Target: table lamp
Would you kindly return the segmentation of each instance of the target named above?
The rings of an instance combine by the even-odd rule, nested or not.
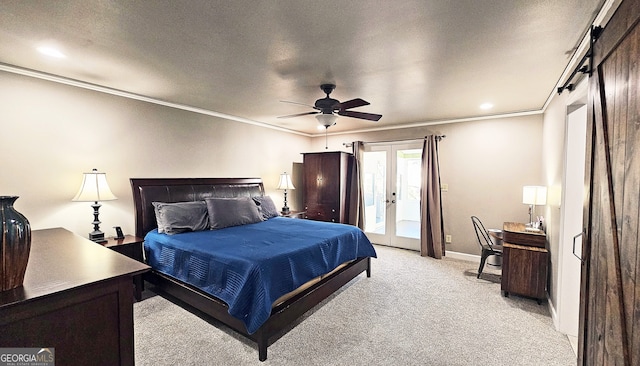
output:
[[[533,227],[533,215],[535,212],[535,205],[545,205],[546,203],[547,188],[544,186],[523,186],[523,198],[522,200],[523,204],[529,205],[529,216],[530,218],[529,225]]]
[[[92,172],[87,173],[83,173],[83,180],[78,192],[72,201],[85,202],[95,202],[91,206],[94,210],[94,221],[91,223],[95,226],[93,232],[89,233],[89,239],[97,243],[103,243],[107,241],[104,237],[104,233],[100,231],[99,224],[101,223],[99,220],[99,209],[101,206],[100,201],[116,200],[118,198],[111,192],[106,179],[106,173],[97,172],[97,169],[93,169]]]
[[[288,214],[290,213],[290,209],[287,205],[287,190],[291,190],[295,189],[295,188],[291,180],[291,179],[290,175],[285,172],[284,173],[280,175],[280,179],[279,183],[277,187],[278,190],[284,190],[284,205],[282,209],[282,214]]]

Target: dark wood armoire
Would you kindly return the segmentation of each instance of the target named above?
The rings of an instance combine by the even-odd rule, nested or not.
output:
[[[640,25],[640,0],[624,0],[595,41],[593,48],[592,74],[589,80],[587,159],[585,185],[587,189],[584,210],[584,229],[578,365],[640,365],[640,211]]]
[[[353,162],[353,155],[343,152],[323,152],[319,153],[303,153],[304,206],[305,218],[314,220],[331,222],[348,223],[349,211],[350,172]]]

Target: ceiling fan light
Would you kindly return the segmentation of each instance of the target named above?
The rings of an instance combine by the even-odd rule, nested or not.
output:
[[[331,126],[335,125],[337,117],[338,116],[336,116],[332,114],[326,114],[322,113],[324,114],[318,114],[314,117],[318,120],[319,124],[327,128]]]

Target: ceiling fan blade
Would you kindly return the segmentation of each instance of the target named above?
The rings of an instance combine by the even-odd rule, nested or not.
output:
[[[363,119],[374,121],[378,121],[382,116],[383,115],[368,113],[352,111],[339,111],[338,113],[339,115],[349,117]]]
[[[292,104],[294,104],[306,106],[312,108],[316,108],[312,105],[311,105],[303,103],[291,101],[280,100],[280,102]]]
[[[302,116],[306,115],[317,114],[321,112],[313,111],[312,112],[308,112],[295,114],[282,116],[276,117],[278,118],[282,118],[282,119],[286,118],[290,118]]]
[[[340,103],[340,108],[343,109],[347,109],[354,108],[362,106],[369,105],[370,103],[362,99],[358,98],[350,100]]]

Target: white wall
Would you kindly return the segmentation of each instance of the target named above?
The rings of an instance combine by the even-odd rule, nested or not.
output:
[[[550,302],[553,309],[557,306],[559,286],[559,270],[561,220],[562,181],[563,177],[565,144],[566,138],[565,133],[568,110],[571,104],[586,104],[586,79],[579,86],[572,92],[565,91],[562,95],[555,95],[544,113],[544,129],[542,145],[543,155],[543,171],[545,183],[548,187],[548,200],[546,208],[546,216],[547,234],[551,261],[549,285],[548,289]]]
[[[4,72],[0,72],[0,107],[3,112],[0,170],[0,195],[20,195],[15,207],[29,219],[33,228],[64,227],[84,236],[91,230],[92,210],[89,203],[71,201],[79,186],[83,172],[96,168],[107,173],[109,183],[118,200],[104,202],[100,212],[101,228],[109,235],[113,234],[112,226],[121,225],[126,233],[133,233],[133,208],[129,177],[262,177],[268,194],[273,196],[277,206],[282,205],[282,192],[275,190],[279,174],[284,171],[294,172],[294,185],[301,187],[300,173],[301,152],[324,151],[324,137],[309,138],[252,125],[235,122]],[[480,216],[488,227],[501,227],[503,221],[527,221],[527,208],[520,203],[522,185],[542,183],[541,161],[542,115],[533,115],[375,132],[329,136],[329,150],[349,151],[341,143],[357,140],[372,141],[419,138],[434,132],[448,135],[440,145],[442,183],[449,183],[449,191],[443,195],[445,231],[454,238],[448,250],[479,255],[469,218],[472,214]],[[289,205],[294,209],[301,207],[301,188],[289,195]]]
[[[277,206],[282,205],[282,192],[275,190],[280,174],[285,171],[291,172],[293,163],[303,161],[299,153],[309,149],[310,138],[257,126],[212,117],[4,72],[0,72],[0,134],[0,195],[18,195],[15,208],[29,219],[33,229],[64,227],[83,236],[92,230],[92,209],[87,202],[71,202],[81,183],[82,173],[95,168],[107,173],[108,183],[119,200],[103,202],[100,210],[101,228],[109,236],[114,234],[112,226],[121,225],[125,233],[133,233],[133,206],[129,177],[262,177],[267,193],[272,195]],[[298,196],[293,194],[288,204],[294,209],[298,207]]]
[[[426,135],[433,133],[443,134],[447,136],[439,145],[441,182],[449,185],[449,192],[443,192],[443,209],[445,233],[452,235],[452,243],[447,245],[447,250],[471,254],[480,254],[471,222],[470,216],[475,215],[481,218],[487,228],[501,228],[504,221],[528,222],[528,206],[522,204],[522,186],[544,184],[542,173],[542,114],[526,116],[480,120],[469,122],[443,124],[399,130],[334,135],[330,135],[328,141],[328,151],[351,151],[342,144],[358,140],[368,142],[409,139],[420,139]],[[313,139],[312,148],[316,151],[325,151],[325,138],[323,134]]]

